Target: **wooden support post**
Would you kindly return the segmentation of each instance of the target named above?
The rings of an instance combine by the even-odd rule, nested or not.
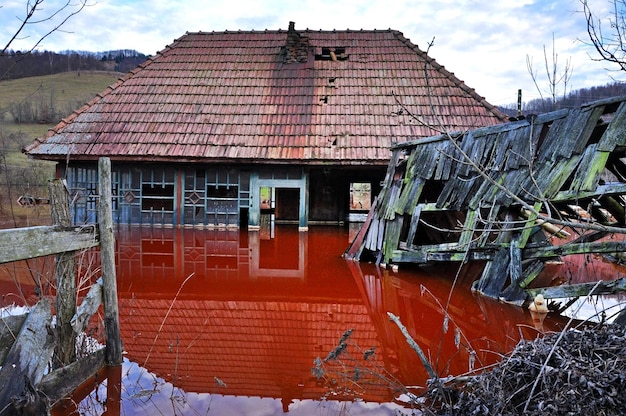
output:
[[[113,229],[112,215],[111,166],[109,158],[99,158],[99,195],[100,195],[98,216],[100,235],[101,264],[103,284],[103,296],[106,344],[106,356],[105,360],[108,365],[120,365],[122,361],[122,345],[120,332],[116,277],[115,260],[115,243]]]
[[[59,368],[69,364],[76,359],[75,345],[76,335],[73,331],[70,322],[76,311],[76,268],[75,251],[68,251],[56,255],[55,261],[56,293],[56,316],[57,344],[55,348],[55,358],[53,362],[53,368]],[[63,227],[71,227],[71,221],[68,191],[63,181],[58,178],[49,182],[49,190],[53,225]]]

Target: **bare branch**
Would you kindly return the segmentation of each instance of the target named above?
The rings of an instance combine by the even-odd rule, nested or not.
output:
[[[595,15],[589,5],[587,0],[581,0],[587,25],[587,30],[590,41],[598,53],[600,58],[593,59],[597,61],[605,61],[619,66],[620,70],[626,71],[626,10],[626,0],[611,0],[612,8],[611,16],[605,19],[610,29],[608,33],[602,31],[602,20]]]
[[[88,5],[88,0],[79,0],[75,3],[71,0],[67,0],[65,4],[54,10],[49,14],[42,15],[43,11],[43,5],[46,0],[27,0],[27,6],[25,17],[20,18],[21,23],[19,27],[5,45],[0,51],[0,56],[5,55],[15,40],[20,39],[20,35],[24,32],[25,28],[30,25],[39,25],[43,23],[52,21],[60,16],[60,21],[39,38],[25,53],[30,53],[40,45],[42,41],[55,32],[61,31],[61,27],[67,23],[70,19],[82,11]]]

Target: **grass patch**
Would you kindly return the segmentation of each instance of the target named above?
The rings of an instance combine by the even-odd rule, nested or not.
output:
[[[0,109],[3,121],[10,122],[14,121],[10,110],[16,105],[28,100],[35,101],[43,101],[50,104],[65,116],[69,115],[73,111],[78,108],[117,81],[123,75],[116,72],[89,71],[61,73],[47,76],[25,78],[0,82]]]
[[[15,202],[17,197],[23,194],[29,194],[41,197],[47,197],[47,181],[55,176],[55,163],[30,159],[22,153],[22,148],[30,144],[37,138],[44,137],[49,129],[118,80],[123,74],[114,72],[92,71],[82,71],[56,74],[47,76],[25,78],[0,82],[0,228],[4,228],[1,221],[16,217],[21,226],[25,223],[32,225],[31,217],[36,217],[37,223],[41,214],[37,210],[17,206]]]

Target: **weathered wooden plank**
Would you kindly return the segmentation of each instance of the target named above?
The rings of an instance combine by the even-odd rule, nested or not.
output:
[[[556,120],[566,118],[569,113],[569,109],[563,109],[561,110],[557,110],[553,112],[545,113],[540,114],[535,116],[533,122],[536,125],[540,125],[546,123],[550,123]]]
[[[587,147],[579,163],[573,176],[573,179],[569,188],[574,191],[594,191],[596,186],[598,185],[599,177],[603,170],[610,154],[609,152],[601,152],[597,150],[597,145],[594,144]]]
[[[28,259],[69,251],[80,250],[90,248],[98,245],[97,236],[95,227],[70,227],[38,226],[34,227],[11,229],[6,229],[0,230],[0,263],[5,263],[19,260]]]
[[[572,158],[561,160],[557,165],[553,164],[547,163],[542,166],[533,177],[542,192],[543,197],[551,200],[555,194],[561,191],[582,157],[582,155],[572,155]]]
[[[610,152],[614,150],[616,146],[621,146],[626,145],[626,104],[622,102],[613,116],[610,124],[598,143],[598,150],[603,151]]]
[[[622,278],[610,281],[600,281],[593,283],[584,283],[580,284],[564,285],[542,288],[535,288],[526,290],[530,297],[533,298],[538,294],[542,294],[546,299],[575,297],[591,295],[610,294],[614,294],[626,291],[626,278]]]
[[[402,229],[404,218],[403,216],[397,216],[393,221],[389,221],[386,225],[384,243],[384,259],[385,263],[389,263],[392,256],[393,251],[397,249],[399,245],[400,235]]]
[[[100,278],[97,282],[92,285],[89,291],[76,311],[76,313],[72,318],[70,323],[75,334],[81,333],[86,327],[90,318],[92,317],[99,308],[102,303],[102,279]]]
[[[6,358],[4,365],[0,371],[0,404],[1,414],[9,414],[16,404],[20,406],[42,406],[46,410],[45,398],[37,394],[34,388],[43,378],[54,348],[54,336],[51,327],[51,311],[50,302],[46,299],[41,299],[29,314],[20,331],[17,339]]]
[[[28,315],[23,313],[22,315],[17,315],[7,316],[0,319],[0,366],[2,366],[7,355],[13,345],[16,338],[20,331],[22,326]]]
[[[458,243],[460,248],[469,247],[473,239],[476,230],[476,226],[478,219],[478,214],[477,210],[468,210],[464,223],[462,232],[459,238]]]
[[[373,202],[367,217],[364,223],[361,227],[355,238],[350,246],[346,250],[343,257],[350,259],[360,259],[360,256],[366,243],[365,239],[369,232],[371,224],[373,219],[376,215],[376,207],[378,202],[378,198],[375,198]]]
[[[602,106],[606,106],[617,103],[621,103],[622,101],[626,101],[626,95],[621,95],[623,96],[616,96],[603,99],[597,100],[583,104],[581,107],[585,108],[588,107]]]
[[[401,195],[396,205],[396,213],[401,214],[410,214],[415,206],[418,202],[422,191],[424,187],[425,181],[418,177],[414,177],[410,182],[405,185]]]
[[[520,168],[520,166],[528,166],[534,155],[530,153],[532,151],[530,142],[532,138],[531,135],[533,131],[529,126],[525,126],[525,128],[521,128],[511,131],[509,143],[510,149],[507,153],[504,168],[506,170],[515,170]]]
[[[600,118],[604,112],[605,106],[596,106],[582,109],[580,119],[576,127],[572,129],[571,134],[573,138],[569,139],[574,141],[574,146],[572,150],[573,154],[581,154],[584,150],[584,149],[588,144],[592,134],[600,121]]]
[[[530,237],[535,230],[535,222],[538,216],[534,213],[540,211],[542,204],[541,202],[536,202],[533,207],[534,211],[523,210],[521,215],[525,215],[528,221],[526,223],[523,230],[521,231],[520,242],[520,247],[523,248],[525,247]]]
[[[417,152],[417,156],[415,160],[415,175],[421,178],[428,179],[432,178],[439,162],[441,156],[437,150],[437,146],[442,144],[436,143],[433,143],[420,147],[414,150],[414,153]]]
[[[98,213],[101,242],[100,252],[101,256],[101,265],[103,284],[103,295],[106,347],[106,363],[113,366],[122,364],[122,346],[119,322],[119,314],[115,260],[115,242],[112,217],[112,198],[111,165],[109,158],[100,158],[98,162],[99,174],[99,191],[100,197],[98,209]]]
[[[45,376],[37,387],[41,392],[45,394],[51,406],[60,400],[70,396],[72,392],[103,368],[105,361],[105,349],[103,348],[66,366],[57,369]]]
[[[493,298],[499,298],[505,284],[508,278],[508,268],[510,257],[510,253],[508,249],[503,247],[496,252],[494,259],[486,264],[480,278],[475,282],[474,289],[480,293]]]
[[[521,306],[526,299],[526,294],[519,285],[523,277],[522,263],[520,246],[521,244],[520,240],[521,236],[511,239],[511,244],[509,248],[510,252],[510,260],[509,269],[510,283],[505,289],[501,291],[499,298],[505,302]]]
[[[450,139],[457,139],[462,136],[465,132],[450,132],[452,133],[443,134],[435,136],[418,138],[418,139],[406,141],[394,144],[391,146],[391,150],[395,152],[397,150],[402,150],[402,149],[419,147],[435,142],[441,142],[446,141]]]
[[[598,200],[602,207],[611,213],[618,223],[623,225],[626,224],[626,211],[624,206],[615,197],[608,195],[602,195]]]
[[[503,290],[500,296],[500,300],[509,303],[520,306],[528,299],[527,292],[523,289],[531,282],[535,279],[544,268],[544,263],[540,261],[533,261],[530,265],[526,267],[522,274],[515,280],[512,280],[510,284]]]
[[[76,335],[73,331],[70,322],[76,311],[76,251],[68,251],[55,255],[55,275],[57,292],[56,301],[56,322],[57,342],[55,348],[55,358],[52,368],[57,368],[70,363],[76,359]],[[58,226],[67,227],[71,225],[71,216],[69,202],[69,194],[64,182],[58,178],[48,183],[53,224]]]
[[[532,258],[555,257],[574,254],[595,253],[618,253],[626,251],[626,242],[606,241],[608,242],[588,243],[580,243],[576,244],[572,243],[558,246],[536,247],[523,249],[523,258]]]
[[[440,146],[438,150],[441,155],[440,157],[444,159],[441,164],[441,169],[437,172],[435,176],[435,180],[440,180],[445,181],[449,180],[452,176],[455,169],[462,157],[460,152],[456,145],[451,140]]]
[[[376,209],[377,209],[379,217],[384,217],[384,213],[389,203],[389,194],[393,183],[396,166],[398,162],[402,152],[401,150],[397,150],[392,153],[390,162],[387,168],[386,175],[383,181],[383,185],[379,193],[378,198],[380,202]]]
[[[418,227],[421,214],[421,206],[418,205],[414,208],[410,223],[409,230],[406,243],[409,250],[412,246],[415,238],[416,232]]]
[[[522,278],[518,283],[518,286],[523,289],[527,287],[545,268],[545,262],[535,259],[530,262],[530,264],[525,267]]]
[[[375,212],[373,216],[371,225],[370,225],[368,233],[366,237],[365,244],[365,248],[369,250],[374,252],[380,250],[379,240],[382,241],[382,236],[384,229],[384,222],[379,218],[378,213]]]
[[[465,134],[460,144],[460,147],[465,156],[459,155],[458,160],[450,176],[452,180],[456,177],[466,177],[475,174],[476,172],[475,168],[471,166],[466,158],[470,158],[474,163],[479,164],[482,162],[482,155],[491,151],[487,147],[489,143],[489,135],[478,136],[474,130],[474,132],[470,131]],[[477,160],[473,158],[478,157]]]
[[[567,118],[563,118],[555,119],[551,124],[545,139],[544,139],[537,150],[536,164],[542,164],[548,161],[554,161],[558,160],[558,155],[564,152],[559,149],[564,143],[562,136],[562,132],[563,132],[567,123]],[[534,127],[538,127],[536,121]]]
[[[595,190],[587,191],[578,191],[570,189],[561,191],[552,197],[551,196],[551,201],[555,202],[578,201],[598,197],[604,195],[617,195],[626,194],[626,184],[622,182],[617,182],[615,183],[609,183],[600,185],[599,184]]]
[[[402,179],[398,179],[394,180],[389,191],[388,196],[386,201],[382,201],[385,203],[384,210],[380,218],[387,220],[393,220],[396,216],[396,212],[395,208],[397,201],[399,197],[402,186]]]
[[[518,282],[522,275],[522,251],[520,247],[519,235],[518,235],[512,239],[509,248],[509,255],[510,259],[509,264],[509,276],[512,282]]]
[[[459,248],[455,243],[451,246],[446,244],[439,246],[420,246],[405,250],[393,250],[391,261],[395,263],[412,263],[421,264],[425,263],[446,262],[485,261],[489,261],[493,260],[497,250],[493,247],[472,249],[468,250]]]

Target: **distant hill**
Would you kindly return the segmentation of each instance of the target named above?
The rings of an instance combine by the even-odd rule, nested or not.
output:
[[[554,103],[549,99],[535,99],[523,104],[522,109],[523,114],[538,114],[561,109],[578,107],[585,103],[616,96],[626,95],[626,83],[615,82],[606,84],[606,85],[580,89],[570,92],[567,96],[559,99]],[[513,117],[517,117],[517,104],[508,104],[510,105],[500,106],[499,109],[509,116]]]
[[[29,77],[50,75],[67,72],[90,71],[129,72],[150,57],[134,50],[115,50],[102,52],[73,51],[69,50],[58,53],[49,51],[24,53],[20,51],[10,51],[0,57],[0,80],[11,80]]]

